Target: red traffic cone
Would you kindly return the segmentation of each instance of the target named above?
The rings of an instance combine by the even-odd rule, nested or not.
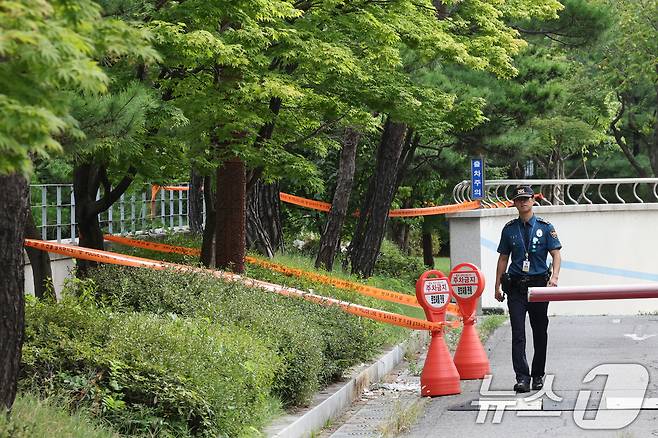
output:
[[[478,335],[475,325],[475,318],[477,302],[484,289],[485,283],[484,277],[478,268],[470,263],[462,263],[452,268],[450,275],[450,285],[459,306],[463,321],[463,330],[454,357],[454,362],[462,379],[480,379],[489,373],[490,367],[488,359]]]
[[[484,378],[485,374],[490,374],[490,366],[488,358],[480,340],[478,333],[475,326],[475,322],[473,318],[465,318],[463,329],[454,357],[454,363],[462,380]]]
[[[421,383],[421,396],[438,396],[458,394],[461,393],[460,382],[460,376],[456,368],[444,339],[442,331],[434,331],[432,335],[420,381]]]

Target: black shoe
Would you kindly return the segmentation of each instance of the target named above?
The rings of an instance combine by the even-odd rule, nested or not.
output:
[[[529,382],[525,381],[519,381],[521,382],[517,382],[514,386],[514,391],[518,393],[525,393],[530,391],[530,386]]]
[[[543,388],[543,376],[538,376],[540,377],[533,377],[532,380],[532,389],[535,390],[539,390]]]

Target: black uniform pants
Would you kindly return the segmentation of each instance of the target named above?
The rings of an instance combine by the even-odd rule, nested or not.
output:
[[[548,319],[547,313],[548,307],[548,302],[528,302],[527,297],[528,287],[537,287],[546,286],[547,282],[545,275],[544,276],[530,277],[524,282],[517,278],[512,279],[509,289],[507,298],[512,334],[512,360],[517,382],[529,382],[530,376],[539,377],[545,375],[545,367],[548,335],[547,337]],[[528,313],[532,330],[534,353],[531,371],[526,360],[526,335],[525,328],[526,312]]]

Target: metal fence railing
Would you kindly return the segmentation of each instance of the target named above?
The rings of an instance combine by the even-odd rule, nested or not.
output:
[[[485,208],[497,206],[504,202],[511,200],[512,189],[518,185],[531,185],[535,193],[543,195],[535,200],[540,205],[569,205],[602,204],[653,203],[658,202],[658,178],[621,178],[617,179],[589,179],[497,180],[485,181],[484,199],[482,203]],[[471,181],[466,180],[457,184],[453,190],[453,198],[458,203],[472,200]]]
[[[100,227],[109,234],[145,231],[156,229],[176,229],[190,226],[188,216],[189,212],[188,191],[160,190],[152,201],[151,185],[145,184],[132,187],[109,209],[99,215]],[[31,207],[36,226],[43,240],[68,240],[75,241],[77,237],[76,208],[72,184],[35,184],[30,186]],[[97,199],[101,198],[99,192]]]

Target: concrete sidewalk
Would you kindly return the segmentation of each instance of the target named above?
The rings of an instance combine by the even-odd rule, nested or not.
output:
[[[578,437],[584,436],[637,438],[658,435],[658,316],[552,316],[549,328],[549,347],[546,373],[554,376],[552,388],[555,395],[541,394],[534,400],[528,399],[537,392],[517,395],[510,391],[515,381],[511,361],[511,331],[509,323],[498,329],[485,345],[491,364],[493,376],[488,390],[502,393],[481,395],[482,381],[463,381],[461,395],[423,399],[419,397],[419,378],[406,370],[398,370],[378,397],[374,396],[332,433],[334,438],[361,436],[375,437],[384,435],[396,416],[409,417],[415,410],[419,412],[404,436],[414,437],[467,436],[503,437],[512,436],[537,437],[541,436]],[[598,365],[616,364],[610,377],[602,374],[584,384],[585,376]],[[640,402],[646,385],[645,406],[638,414],[632,402]],[[532,359],[531,332],[528,324],[528,360]],[[479,411],[480,407],[472,402],[489,403],[489,412]],[[582,406],[576,404],[580,390],[589,390],[591,395],[581,394]],[[609,390],[616,382],[616,390],[602,396],[607,381]],[[495,406],[507,406],[495,416]],[[608,429],[596,430],[607,422]],[[642,379],[646,369],[648,381]]]
[[[415,437],[433,437],[446,435],[500,437],[506,436],[542,437],[550,436],[569,437],[593,436],[628,437],[658,436],[658,397],[658,378],[658,316],[572,316],[552,317],[549,327],[549,349],[546,373],[554,375],[553,390],[556,396],[543,395],[538,400],[525,403],[523,410],[502,412],[498,423],[494,415],[495,405],[490,404],[490,409],[483,421],[484,412],[478,412],[479,407],[473,405],[473,401],[494,400],[502,407],[504,401],[526,398],[529,394],[506,396],[480,395],[482,381],[462,382],[462,395],[434,398],[419,421],[411,428],[406,436]],[[504,325],[492,336],[487,344],[493,376],[489,391],[509,391],[514,384],[514,374],[511,365],[511,330],[509,325]],[[601,375],[584,384],[585,376],[596,367],[604,364],[625,364],[614,368],[612,376]],[[636,417],[631,398],[641,394],[646,384],[641,378],[645,368],[648,372],[648,383],[645,395],[645,406]],[[576,402],[580,390],[591,390],[591,395],[581,394],[585,409],[577,408]],[[602,397],[606,381],[611,385],[617,381],[616,390]],[[606,423],[617,429],[597,430]],[[529,341],[528,360],[532,358],[531,340]],[[577,419],[591,429],[585,429],[576,424]]]

